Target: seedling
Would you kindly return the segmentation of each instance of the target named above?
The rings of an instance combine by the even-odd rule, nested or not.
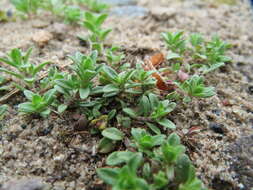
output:
[[[93,83],[92,81],[98,73],[99,67],[96,66],[97,53],[95,50],[90,56],[86,56],[80,53],[76,53],[74,56],[70,57],[74,63],[75,64],[71,67],[75,74],[71,75],[67,75],[64,79],[59,79],[55,81],[56,85],[55,84],[55,89],[59,92],[63,94],[66,98],[70,100],[72,97],[72,99],[76,97],[76,93],[78,93],[80,98],[82,100],[87,98],[91,92],[91,88],[93,87]]]
[[[201,34],[195,33],[190,35],[190,39],[189,40],[193,48],[192,51],[193,57],[195,60],[200,59],[206,59],[205,53],[203,49],[204,41],[204,40]]]
[[[65,6],[64,11],[64,21],[67,23],[78,23],[83,16],[83,13],[79,7],[73,6]]]
[[[227,56],[225,56],[225,52],[231,47],[231,45],[219,39],[219,37],[215,36],[214,36],[210,42],[207,42],[206,51],[205,53],[207,58],[207,64],[205,67],[201,67],[201,71],[202,69],[204,73],[207,73],[216,69],[220,67],[226,65],[223,63],[231,61],[231,58]]]
[[[140,66],[142,65],[137,63],[136,66],[136,71],[133,77],[133,79],[135,86],[139,88],[142,92],[143,93],[147,92],[149,90],[154,88],[156,83],[156,81],[152,76],[152,74],[156,71],[148,71],[144,70],[142,66]]]
[[[113,186],[112,190],[125,190],[127,189],[150,190],[150,189],[147,183],[144,179],[137,176],[137,171],[143,161],[142,155],[140,154],[135,154],[131,156],[126,165],[121,168],[102,168],[97,170],[98,176],[102,179],[107,183]]]
[[[141,119],[140,116],[142,116],[146,117],[147,125],[153,130],[157,130],[154,126],[152,123],[157,123],[158,124],[166,128],[173,129],[175,129],[175,124],[165,117],[166,116],[171,112],[173,111],[176,105],[176,103],[172,102],[170,102],[167,100],[160,101],[158,97],[154,94],[150,93],[148,96],[144,95],[140,99],[137,111],[134,110],[130,108],[124,108],[123,111],[128,115],[134,119]],[[148,122],[153,122],[151,123]]]
[[[118,95],[124,92],[124,93],[137,94],[141,93],[142,92],[137,89],[134,89],[132,88],[136,86],[133,83],[132,78],[135,72],[136,71],[132,69],[127,71],[122,72],[118,74],[114,69],[108,66],[104,65],[101,70],[100,77],[100,82],[104,85],[106,85],[103,88],[103,97],[110,97]]]
[[[65,1],[63,0],[46,0],[42,1],[41,7],[46,10],[51,12],[55,15],[62,17],[64,17],[63,12],[64,14],[64,9],[66,8]]]
[[[168,49],[169,49],[174,53],[180,54],[178,56],[183,54],[185,52],[186,48],[186,42],[184,38],[183,39],[183,34],[185,33],[181,32],[179,32],[171,33],[173,32],[169,32],[165,33],[162,33],[162,36],[166,43]]]
[[[51,110],[49,107],[53,102],[55,98],[55,92],[57,92],[53,89],[51,89],[42,96],[31,91],[27,90],[24,91],[24,94],[29,101],[18,105],[19,112],[21,112],[27,114],[38,114],[43,117],[47,117],[50,114]]]
[[[192,77],[181,84],[179,84],[179,88],[180,88],[187,93],[189,97],[187,98],[193,97],[206,98],[211,97],[215,95],[214,87],[206,87],[204,84],[204,78],[200,76],[196,75],[192,76]]]
[[[8,56],[5,58],[0,58],[0,62],[2,62],[16,69],[15,71],[12,71],[2,67],[0,67],[0,72],[3,72],[15,77],[20,80],[21,80],[22,84],[21,88],[24,87],[34,87],[35,82],[38,78],[38,74],[46,65],[50,63],[51,62],[45,62],[37,66],[29,62],[29,58],[32,50],[31,48],[26,52],[24,53],[20,51],[22,50],[14,48],[16,49],[12,49]]]
[[[165,164],[167,165],[165,166],[170,166],[176,163],[176,162],[181,155],[185,152],[185,148],[184,146],[180,144],[180,138],[174,133],[170,135],[166,141],[163,141],[162,146],[158,149],[156,150],[155,155],[155,159],[156,159]]]
[[[58,71],[57,67],[50,67],[48,73],[47,77],[46,77],[40,81],[40,86],[42,90],[47,89],[53,88],[56,84],[56,81],[61,79],[65,79],[63,78],[67,77],[67,73],[61,72]]]
[[[84,16],[83,26],[88,29],[90,33],[89,40],[91,45],[91,49],[94,50],[96,50],[100,53],[98,54],[102,54],[104,47],[103,43],[106,38],[111,31],[111,29],[102,29],[102,27],[101,27],[108,15],[106,14],[100,14],[98,15],[93,13],[87,12],[86,12]]]
[[[15,7],[17,10],[23,13],[28,15],[35,14],[36,14],[40,6],[41,1],[35,0],[11,0],[11,2]]]
[[[131,133],[134,139],[135,144],[134,142],[133,146],[137,148],[139,152],[141,152],[145,153],[150,156],[153,154],[152,150],[154,147],[162,144],[164,140],[165,136],[166,135],[157,135],[153,136],[149,134],[146,130],[138,128],[132,128]]]
[[[231,61],[231,58],[225,55],[226,51],[231,47],[231,45],[223,41],[218,37],[214,36],[211,41],[205,41],[201,34],[196,33],[189,36],[189,40],[185,40],[184,35],[183,37],[183,32],[178,32],[174,33],[169,32],[161,34],[166,43],[167,47],[170,51],[166,59],[170,60],[179,61],[179,63],[173,63],[172,68],[173,71],[177,71],[183,66],[185,70],[190,71],[195,68],[200,68],[198,69],[203,75],[209,72],[217,69],[220,67],[225,65],[225,62]],[[191,64],[181,64],[184,60],[186,55],[191,56],[192,60]],[[188,46],[190,43],[190,47]]]
[[[111,65],[118,65],[116,64],[120,63],[121,60],[124,59],[125,55],[122,53],[117,53],[117,52],[119,49],[119,47],[115,46],[111,47],[110,49],[106,49],[106,53],[105,55],[110,66]]]
[[[99,13],[104,11],[110,7],[105,3],[102,2],[98,0],[79,0],[86,5],[87,5],[87,6],[92,12],[96,12]]]
[[[204,190],[202,183],[195,175],[195,170],[188,157],[184,153],[186,148],[180,144],[180,138],[175,134],[171,134],[166,140],[164,137],[152,136],[143,129],[136,128],[132,130],[133,136],[134,134],[133,142],[138,150],[142,152],[145,150],[145,155],[139,152],[121,151],[111,153],[106,160],[106,164],[110,166],[114,166],[114,168],[101,168],[96,170],[99,176],[103,181],[111,186],[113,190],[139,189],[142,190],[165,190],[170,186],[177,190]],[[149,153],[146,154],[147,149]]]

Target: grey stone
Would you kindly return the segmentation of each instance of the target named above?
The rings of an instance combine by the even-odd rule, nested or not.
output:
[[[133,17],[146,16],[148,13],[149,12],[148,9],[138,6],[123,6],[121,7],[116,7],[111,10],[111,14],[113,15],[122,16],[128,16]]]
[[[135,0],[99,0],[102,2],[110,5],[117,6],[134,5],[138,4],[137,3],[137,1]]]
[[[2,186],[2,188],[0,188],[0,190],[45,190],[46,187],[40,180],[36,179],[24,179],[22,180],[14,180],[10,181]]]

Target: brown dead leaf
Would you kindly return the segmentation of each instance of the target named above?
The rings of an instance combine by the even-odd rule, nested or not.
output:
[[[157,53],[151,56],[149,59],[154,67],[158,66],[159,65],[163,62],[165,61],[164,55],[160,52],[158,53]]]
[[[155,71],[152,75],[157,81],[156,85],[158,89],[166,91],[173,91],[174,89],[174,85],[170,85],[166,83],[166,82],[158,71],[155,67],[155,65],[157,65],[161,64],[164,60],[163,54],[155,55],[146,59],[145,59],[143,67],[146,71]]]

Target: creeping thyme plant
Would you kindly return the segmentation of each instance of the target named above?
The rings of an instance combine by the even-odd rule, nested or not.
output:
[[[29,60],[31,49],[24,53],[18,49],[13,49],[7,56],[0,58],[0,72],[4,73],[19,79],[16,86],[23,91],[28,102],[19,104],[18,109],[21,113],[46,117],[52,112],[63,115],[65,111],[77,109],[84,114],[88,121],[92,134],[101,134],[102,138],[98,145],[98,153],[111,153],[105,162],[109,167],[97,169],[98,176],[114,190],[165,190],[169,189],[178,190],[205,190],[202,182],[196,177],[194,167],[186,153],[186,148],[180,142],[179,136],[172,132],[176,127],[171,114],[179,103],[186,104],[197,98],[208,98],[215,95],[215,89],[205,82],[205,76],[223,66],[231,59],[225,54],[230,45],[215,36],[210,40],[205,40],[201,34],[192,34],[188,37],[182,32],[171,32],[161,33],[168,52],[165,60],[163,54],[156,54],[131,66],[124,61],[125,56],[118,46],[105,47],[104,42],[112,30],[101,27],[108,15],[104,13],[83,12],[77,5],[81,3],[86,3],[87,7],[96,12],[103,11],[106,7],[96,1],[80,1],[44,0],[38,5],[32,1],[13,0],[12,2],[18,10],[25,13],[36,12],[38,6],[55,14],[63,17],[66,22],[70,23],[75,22],[79,23],[89,31],[88,40],[90,44],[90,53],[86,54],[78,52],[68,57],[72,62],[68,71],[63,72],[55,67],[49,67],[47,77],[40,78],[39,73],[49,62],[38,64],[32,64]],[[131,135],[130,150],[113,152],[124,139]],[[0,119],[2,119],[7,108],[5,105],[0,107]],[[6,80],[1,76],[1,81]],[[168,137],[164,134],[171,133]]]

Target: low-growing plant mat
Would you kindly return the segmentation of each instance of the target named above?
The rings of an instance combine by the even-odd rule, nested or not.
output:
[[[208,84],[216,87],[217,95],[211,98],[198,100],[193,99],[190,103],[182,103],[168,116],[177,126],[175,132],[179,134],[183,143],[187,148],[187,152],[196,168],[198,177],[211,189],[221,190],[242,189],[248,190],[253,187],[252,141],[253,129],[253,35],[252,31],[253,25],[253,15],[248,2],[239,2],[235,5],[213,4],[202,1],[155,1],[141,0],[138,4],[150,9],[149,15],[142,17],[130,17],[120,18],[111,15],[104,26],[114,29],[105,44],[116,44],[121,46],[126,56],[122,64],[128,63],[135,64],[137,60],[142,60],[156,51],[167,52],[162,42],[160,33],[166,31],[174,31],[183,30],[187,34],[198,31],[208,38],[217,33],[222,39],[234,45],[229,53],[233,61],[215,72],[206,75],[206,80]],[[38,177],[55,190],[103,189],[107,187],[98,179],[95,168],[104,167],[107,155],[97,153],[96,148],[101,136],[91,135],[88,131],[78,132],[72,130],[80,113],[74,111],[68,111],[61,116],[54,114],[45,119],[19,116],[16,108],[19,103],[23,102],[24,98],[21,93],[17,93],[3,102],[9,105],[8,114],[1,123],[0,165],[0,183],[4,183],[9,180],[27,177]],[[84,35],[88,32],[84,28],[63,24],[52,16],[45,13],[26,20],[18,20],[14,22],[0,23],[0,57],[13,48],[27,49],[34,45],[32,59],[39,62],[51,61],[63,71],[72,63],[67,57],[78,51],[86,53],[89,49],[77,39],[76,35]],[[195,129],[191,136],[186,136],[190,129]],[[117,147],[120,150],[124,149],[124,143]]]

